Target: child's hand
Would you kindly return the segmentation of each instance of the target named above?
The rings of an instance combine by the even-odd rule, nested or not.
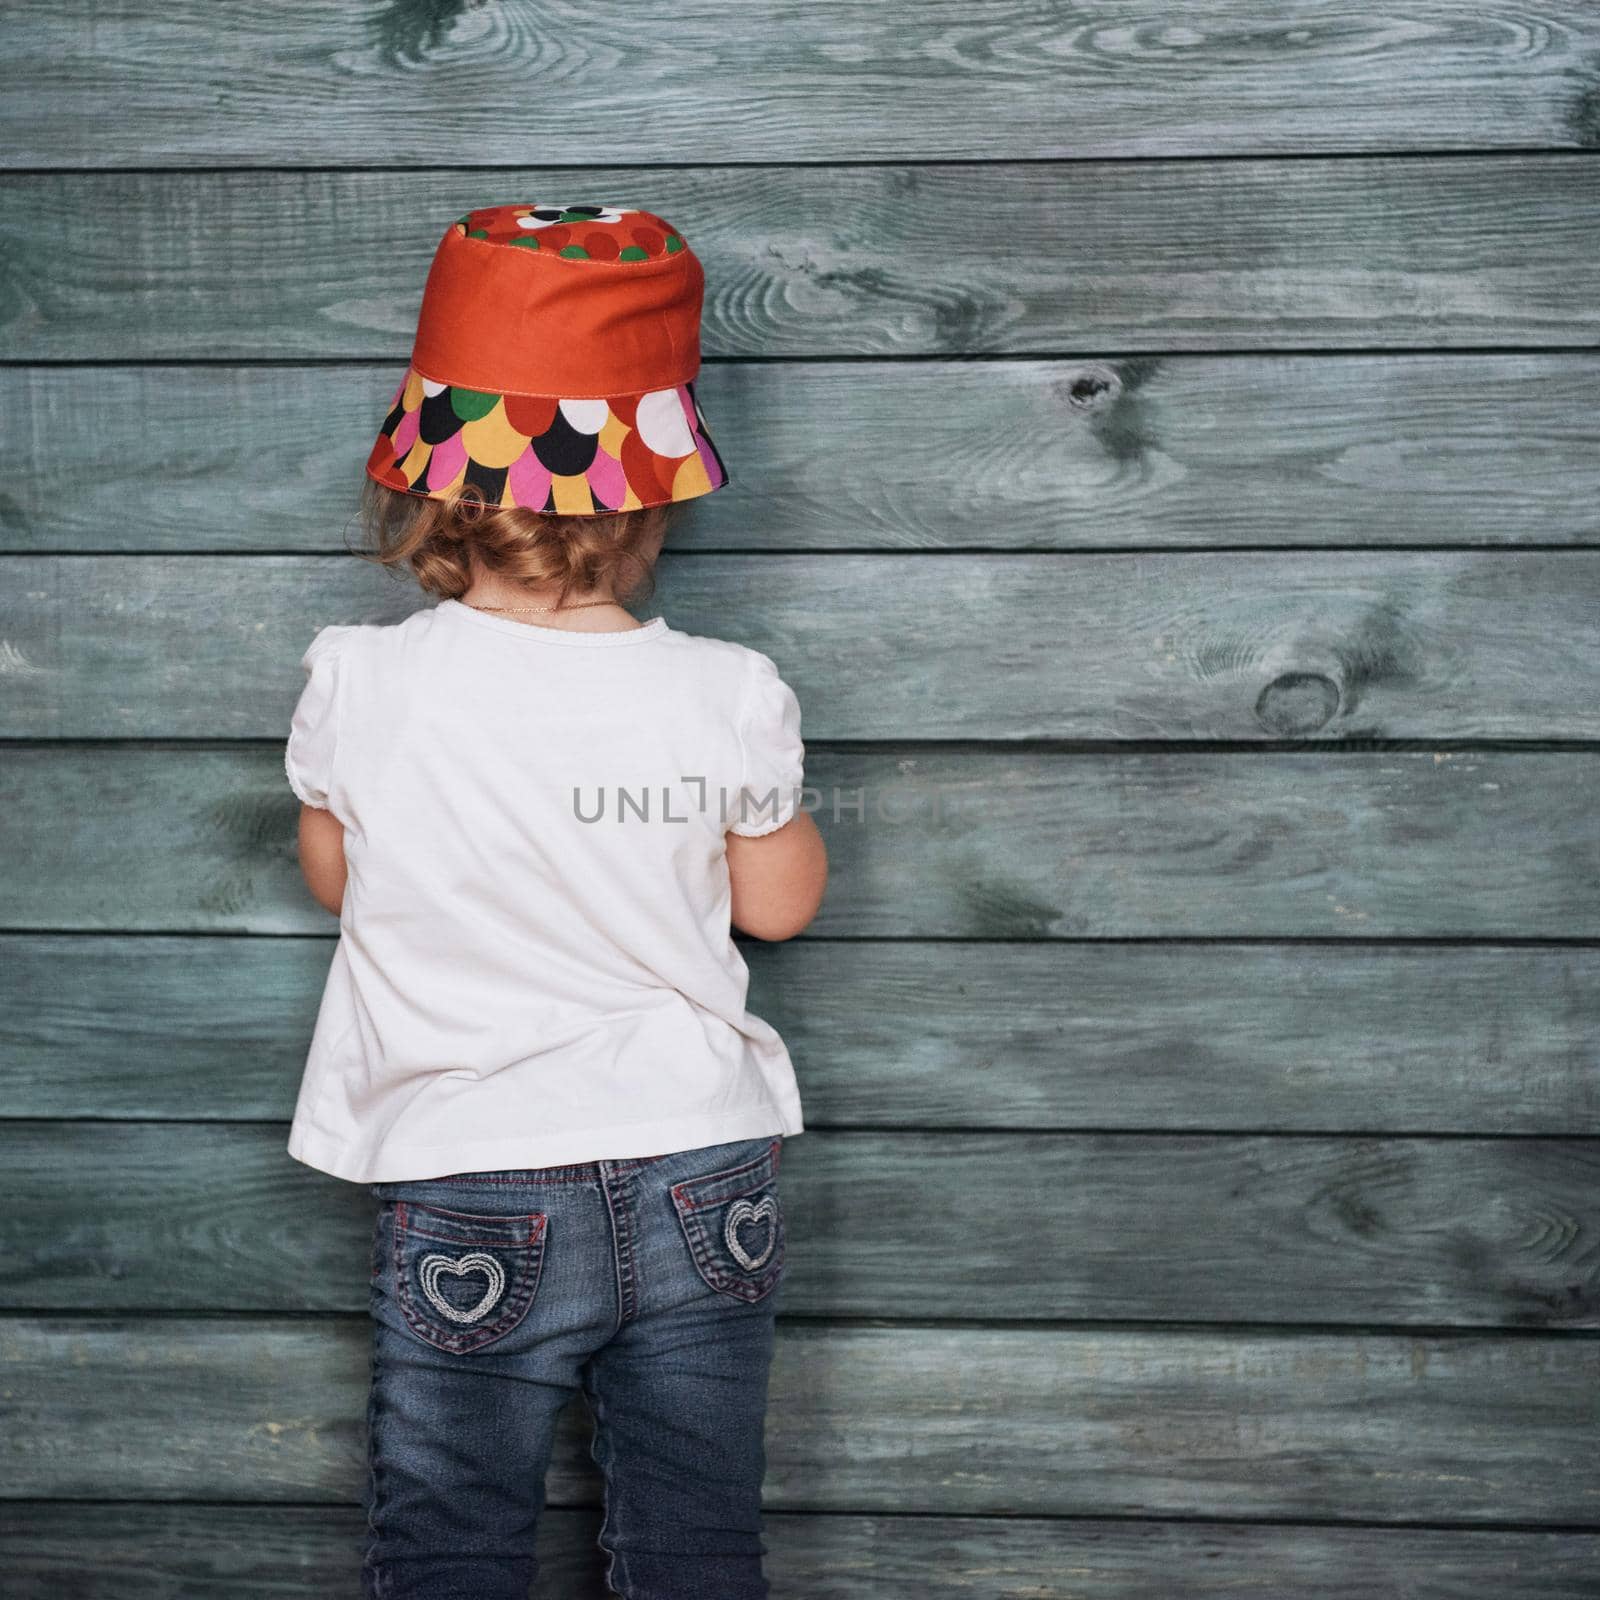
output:
[[[726,834],[726,850],[732,893],[732,923],[740,930],[763,940],[783,940],[798,934],[816,917],[827,881],[827,856],[824,842],[811,814],[801,810],[786,824],[765,835],[751,837],[732,833]]]

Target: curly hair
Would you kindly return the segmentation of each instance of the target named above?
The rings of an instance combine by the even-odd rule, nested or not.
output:
[[[564,604],[575,592],[607,591],[620,602],[648,599],[654,590],[652,539],[669,527],[673,504],[591,515],[540,513],[524,508],[504,508],[487,504],[475,486],[467,485],[443,497],[413,495],[367,478],[363,481],[360,518],[366,541],[358,553],[393,570],[408,569],[424,590],[445,599],[458,599],[472,584],[474,554],[489,571],[523,584],[557,583],[556,605]]]

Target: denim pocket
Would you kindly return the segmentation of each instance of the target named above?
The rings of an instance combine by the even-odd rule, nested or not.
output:
[[[534,1300],[541,1273],[547,1234],[547,1214],[481,1215],[454,1211],[416,1202],[391,1200],[393,1253],[397,1299],[406,1322],[419,1339],[454,1354],[471,1354],[502,1338],[523,1320]]]
[[[671,1194],[692,1258],[701,1277],[713,1290],[746,1302],[760,1301],[775,1289],[783,1273],[786,1240],[782,1204],[776,1188],[782,1140],[774,1138],[760,1156],[740,1165],[673,1184]]]

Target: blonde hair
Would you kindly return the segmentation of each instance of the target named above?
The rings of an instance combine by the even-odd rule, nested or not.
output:
[[[390,488],[369,477],[363,480],[360,517],[366,542],[359,553],[392,569],[408,569],[423,589],[444,599],[458,599],[472,584],[474,554],[489,571],[523,584],[557,583],[556,605],[563,604],[575,593],[603,590],[619,601],[648,599],[654,589],[653,556],[648,547],[670,524],[672,504],[590,515],[540,513],[522,507],[504,508],[488,504],[473,484],[439,497],[417,495]]]

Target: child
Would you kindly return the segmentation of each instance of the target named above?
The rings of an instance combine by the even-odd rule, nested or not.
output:
[[[445,233],[428,277],[411,361],[367,466],[365,503],[375,556],[440,599],[393,626],[325,626],[312,641],[286,752],[308,885],[341,922],[287,1148],[298,1161],[369,1188],[378,1202],[371,1259],[372,1354],[363,1592],[374,1600],[526,1600],[557,1415],[581,1387],[588,1399],[606,1504],[600,1540],[612,1589],[632,1600],[752,1600],[767,1595],[760,1521],[764,1409],[786,1235],[777,1179],[784,1137],[803,1131],[799,1097],[784,1041],[745,1007],[748,972],[729,930],[783,940],[813,920],[826,882],[825,849],[801,797],[800,708],[769,657],[737,644],[634,619],[621,603],[648,583],[672,507],[728,481],[694,394],[704,271],[680,232],[637,208],[504,205],[469,212]]]

